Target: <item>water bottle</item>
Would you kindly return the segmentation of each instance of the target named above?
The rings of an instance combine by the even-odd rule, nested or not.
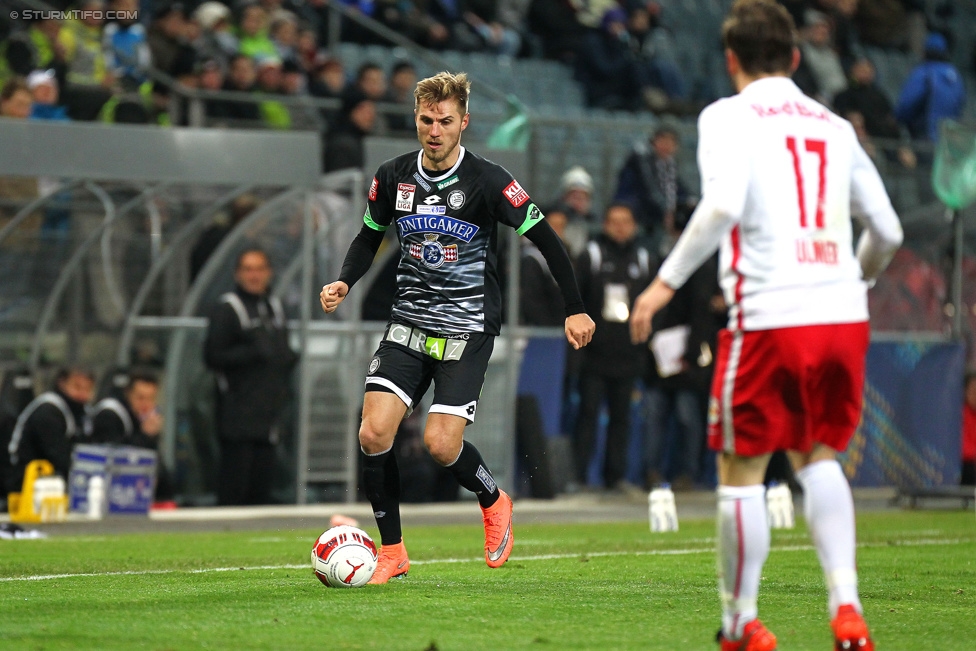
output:
[[[678,523],[674,495],[668,483],[664,483],[650,491],[648,498],[649,504],[650,531],[655,532],[678,531]]]
[[[87,490],[87,507],[88,505],[87,518],[95,520],[102,519],[104,513],[105,493],[104,478],[100,475],[94,475],[89,478]]]

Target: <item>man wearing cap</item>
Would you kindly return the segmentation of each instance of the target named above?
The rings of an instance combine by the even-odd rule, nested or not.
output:
[[[59,92],[57,79],[53,70],[38,70],[31,73],[27,78],[27,83],[32,95],[31,119],[61,121],[69,121],[66,111],[66,107],[58,105]]]
[[[577,165],[568,169],[560,179],[560,194],[557,204],[558,210],[566,215],[565,241],[570,252],[574,257],[582,252],[583,248],[590,236],[591,227],[595,229],[599,220],[592,207],[594,187],[592,177],[583,166]]]
[[[946,39],[942,34],[932,33],[926,38],[924,60],[910,73],[903,86],[895,110],[896,119],[907,126],[913,138],[934,141],[938,139],[939,124],[945,119],[957,119],[961,116],[966,100],[965,84],[958,70],[950,61]]]

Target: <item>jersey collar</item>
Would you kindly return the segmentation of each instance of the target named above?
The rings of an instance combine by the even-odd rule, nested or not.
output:
[[[457,161],[450,169],[435,177],[432,177],[425,173],[422,163],[423,152],[422,148],[418,153],[417,160],[417,170],[420,176],[429,181],[436,182],[440,181],[454,174],[459,167],[465,155],[465,147],[460,145],[459,146],[459,155]]]

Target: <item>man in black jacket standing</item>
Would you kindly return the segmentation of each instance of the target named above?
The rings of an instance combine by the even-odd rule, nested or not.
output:
[[[292,371],[299,357],[289,346],[284,310],[279,300],[267,293],[273,272],[267,254],[260,249],[250,248],[239,254],[235,274],[236,286],[234,291],[223,295],[211,315],[204,349],[206,365],[215,372],[217,386],[216,419],[221,458],[217,501],[222,505],[264,504],[270,502],[275,460],[275,447],[280,442],[282,414],[290,398],[289,388]]]
[[[637,242],[637,225],[631,208],[625,204],[612,204],[605,210],[603,233],[589,243],[578,259],[576,271],[581,294],[588,313],[593,315],[597,327],[591,343],[580,352],[580,404],[574,439],[577,477],[582,485],[586,484],[587,467],[593,454],[600,408],[606,399],[609,420],[607,430],[603,478],[605,486],[625,488],[626,454],[630,430],[630,403],[635,382],[642,369],[644,357],[640,346],[633,345],[628,336],[628,319],[633,301],[650,282],[658,266],[649,251]]]

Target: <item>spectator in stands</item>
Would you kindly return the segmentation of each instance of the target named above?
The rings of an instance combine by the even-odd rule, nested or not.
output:
[[[295,48],[296,59],[306,74],[311,75],[314,71],[316,66],[318,54],[318,42],[316,34],[313,29],[306,27],[301,27],[298,32]]]
[[[375,130],[377,119],[375,103],[358,89],[352,88],[344,96],[341,109],[334,125],[329,128],[325,140],[323,164],[323,171],[328,172],[350,168],[363,168],[364,161],[363,139]]]
[[[69,121],[65,107],[58,104],[58,83],[53,70],[42,71],[38,70],[31,73],[26,80],[32,95],[32,106],[30,118],[37,120]]]
[[[575,10],[571,4],[562,0],[531,0],[526,19],[528,32],[538,38],[541,43],[542,54],[545,58],[556,60],[568,65],[574,65],[578,52],[581,50],[585,27],[577,20]]]
[[[269,57],[277,57],[277,50],[267,33],[267,25],[268,19],[264,8],[257,4],[247,4],[242,8],[239,29],[239,52],[252,58],[262,55]]]
[[[848,87],[834,98],[834,111],[853,122],[860,119],[868,137],[889,140],[895,140],[901,138],[901,131],[890,101],[883,91],[875,84],[875,68],[871,61],[863,56],[854,62],[850,69],[850,79]],[[904,167],[911,169],[917,164],[913,150],[909,147],[900,145],[895,148],[885,150],[893,153]],[[861,140],[866,149],[875,148],[874,144]],[[851,119],[851,114],[857,114]]]
[[[424,19],[422,44],[432,49],[443,50],[447,49],[468,52],[478,51],[484,49],[484,42],[465,19],[469,4],[468,0],[415,0],[415,6]]]
[[[172,3],[163,6],[157,11],[148,30],[147,41],[151,54],[151,59],[154,67],[173,76],[177,61],[183,48],[186,30],[186,21],[181,3]]]
[[[965,376],[962,430],[961,471],[961,485],[976,485],[976,371],[971,370]]]
[[[387,82],[385,74],[382,68],[376,62],[368,61],[360,65],[356,74],[354,85],[360,92],[373,101],[383,101],[387,92]]]
[[[818,96],[814,98],[829,106],[835,95],[846,88],[847,82],[839,55],[834,48],[830,20],[825,14],[810,9],[806,14],[805,26],[801,32],[800,50],[803,58],[815,78],[818,89]]]
[[[281,60],[276,57],[269,57],[262,55],[255,58],[257,72],[256,91],[258,95],[277,95],[282,93],[283,66]],[[264,123],[271,128],[282,129],[288,129],[291,125],[291,118],[289,108],[280,102],[272,99],[263,99],[258,106]]]
[[[586,243],[590,239],[591,231],[596,231],[599,221],[593,210],[593,195],[594,187],[592,178],[585,168],[576,164],[564,172],[560,180],[559,197],[556,203],[556,209],[566,217],[567,223],[561,238],[566,244],[571,255],[575,257],[581,253]]]
[[[544,258],[536,245],[524,237],[521,244],[520,279],[519,287],[520,305],[520,323],[529,326],[545,326],[558,327],[564,324],[564,303],[557,284]],[[552,209],[545,212],[546,220],[560,238],[564,236],[567,219],[566,214],[558,209]]]
[[[223,90],[254,95],[257,74],[253,60],[248,55],[238,54],[231,59],[230,70]],[[255,122],[261,119],[261,114],[257,104],[253,102],[242,102],[226,101],[220,110],[225,113],[226,117],[232,120]]]
[[[903,51],[910,48],[910,14],[915,21],[921,16],[924,25],[925,0],[858,0],[853,22],[862,44],[865,45]]]
[[[62,25],[60,20],[52,19],[34,20],[25,31],[16,32],[4,43],[0,60],[0,80],[5,80],[14,75],[25,77],[36,69],[54,69],[61,84],[65,81],[67,68],[63,45],[58,41]]]
[[[576,59],[575,73],[577,79],[583,86],[587,107],[618,110],[636,110],[644,106],[643,86],[635,55],[631,49],[627,26],[627,13],[621,8],[615,7],[604,14],[600,28],[588,32],[583,36],[579,53]]]
[[[173,488],[169,473],[158,454],[160,436],[163,430],[163,418],[158,406],[159,381],[155,374],[147,371],[134,371],[128,374],[127,383],[119,396],[109,396],[97,402],[92,409],[91,416],[92,427],[91,443],[133,446],[157,452],[157,466],[155,496],[156,502],[172,502]]]
[[[216,412],[217,435],[221,456],[218,487],[218,502],[222,505],[270,504],[277,447],[286,433],[282,431],[282,420],[290,399],[291,374],[300,357],[289,346],[285,315],[281,302],[269,292],[272,275],[270,260],[263,250],[251,248],[242,252],[237,259],[234,291],[223,295],[212,312],[204,345],[204,357],[207,365],[215,373],[217,389]]]
[[[27,119],[31,115],[33,99],[31,91],[24,79],[17,77],[13,77],[6,82],[0,91],[0,118]]]
[[[298,62],[297,46],[298,42],[298,21],[295,15],[287,11],[278,11],[270,22],[269,35],[275,46],[277,55],[283,62],[292,61]]]
[[[630,432],[630,406],[634,385],[642,370],[643,360],[641,347],[631,343],[628,334],[629,309],[637,295],[650,283],[657,265],[648,250],[637,242],[637,225],[630,207],[623,204],[611,204],[605,212],[602,233],[589,242],[577,261],[576,272],[580,290],[588,314],[592,315],[597,325],[593,339],[581,352],[579,413],[574,434],[574,449],[577,479],[581,485],[587,485],[587,470],[593,455],[601,406],[606,402],[608,417],[603,481],[606,487],[625,488],[626,454]]]
[[[718,283],[718,260],[715,254],[693,274],[664,310],[655,315],[645,376],[645,427],[644,438],[648,489],[668,478],[676,490],[688,489],[701,478],[701,463],[706,434],[706,413],[718,334],[724,313],[724,301]],[[684,206],[677,211],[675,228],[682,231],[692,211],[692,206]],[[676,342],[664,343],[677,332],[680,336]],[[670,460],[670,468],[665,467],[665,460]]]
[[[283,94],[295,97],[308,97],[307,76],[296,60],[290,59],[283,63],[280,89]],[[295,130],[314,131],[320,131],[322,119],[313,106],[302,104],[292,104],[287,107],[290,118],[290,128]]]
[[[26,467],[32,460],[45,459],[53,465],[55,472],[67,480],[70,468],[72,447],[80,440],[87,438],[90,432],[90,423],[87,416],[87,405],[93,397],[95,382],[93,373],[84,367],[70,366],[58,371],[52,390],[43,393],[33,400],[18,417],[8,449],[12,470],[7,489],[19,491]]]
[[[199,27],[201,32],[195,46],[201,59],[214,59],[220,62],[225,69],[228,65],[230,60],[239,50],[239,43],[231,25],[231,12],[227,6],[215,0],[208,0],[196,8],[192,15],[194,21]]]
[[[511,57],[517,56],[522,47],[521,24],[528,6],[527,0],[470,0],[464,18],[473,31],[482,39],[484,49],[491,53]]]
[[[945,119],[958,119],[962,114],[966,99],[965,85],[960,73],[950,61],[945,37],[937,32],[928,36],[925,42],[925,59],[910,73],[903,86],[895,110],[896,119],[906,126],[913,138],[934,141],[938,140],[939,124]]]
[[[620,170],[614,200],[634,206],[636,218],[652,248],[656,250],[661,247],[670,248],[670,244],[676,237],[674,218],[677,207],[690,201],[688,191],[678,175],[676,156],[680,143],[677,131],[666,124],[655,131],[648,142],[642,141],[637,142]]]
[[[659,25],[656,18],[660,14],[661,6],[653,2],[632,7],[629,12],[627,26],[630,45],[636,56],[640,70],[641,78],[646,80],[645,100],[652,111],[667,111],[684,110],[683,100],[687,99],[687,86],[677,66],[676,47],[669,32]],[[655,7],[656,13],[652,15],[648,7]]]
[[[107,66],[125,91],[135,90],[146,79],[145,70],[149,68],[152,62],[146,31],[143,25],[138,22],[138,0],[112,0],[112,9],[116,12],[114,20],[106,25],[103,32],[103,40]]]
[[[69,115],[75,120],[94,120],[101,108],[111,95],[115,80],[113,75],[108,69],[102,41],[104,0],[86,0],[77,6],[85,11],[80,19],[68,19],[63,25],[58,36],[58,41],[62,47],[67,66],[66,83],[61,94],[63,103],[67,106]]]
[[[348,82],[342,62],[338,58],[327,56],[322,58],[317,62],[315,71],[310,82],[310,93],[315,97],[324,98],[341,99],[346,91]],[[338,117],[339,110],[322,109],[322,116],[327,124],[332,125]]]
[[[416,134],[416,126],[414,122],[412,110],[415,102],[413,93],[417,80],[416,68],[409,61],[401,60],[394,64],[390,73],[390,81],[386,101],[395,104],[400,104],[411,109],[409,113],[387,115],[387,124],[389,129],[396,134],[408,134],[412,136]]]

